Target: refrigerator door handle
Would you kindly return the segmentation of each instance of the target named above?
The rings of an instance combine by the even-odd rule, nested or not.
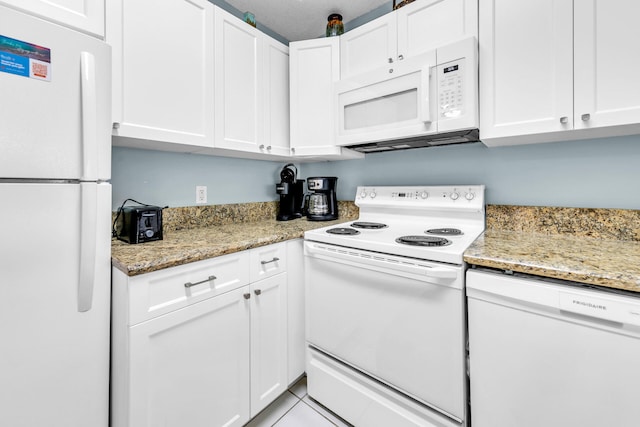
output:
[[[91,310],[92,305],[95,276],[97,243],[98,239],[97,232],[97,183],[80,183],[81,194],[80,195],[80,256],[78,286],[78,312],[84,312]]]
[[[93,181],[97,179],[98,173],[97,169],[98,163],[98,143],[97,126],[98,122],[97,113],[97,85],[95,63],[95,56],[89,52],[80,52],[81,81],[82,147],[82,168],[81,181]]]

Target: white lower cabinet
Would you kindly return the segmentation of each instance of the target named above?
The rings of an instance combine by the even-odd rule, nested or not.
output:
[[[111,426],[118,427],[187,426],[191,427],[242,426],[285,391],[291,380],[288,359],[290,341],[287,260],[289,242],[276,244],[132,277],[114,268],[112,278],[112,351]]]
[[[242,297],[248,287],[244,287],[149,321],[131,327],[129,336],[130,388],[129,426],[242,426],[250,417],[249,393],[250,375],[249,367],[250,341],[249,324],[250,320],[249,303]]]
[[[250,320],[251,328],[251,346],[250,350],[251,370],[251,417],[255,416],[270,403],[286,390],[288,385],[287,378],[287,273],[283,273],[251,284],[250,304],[251,310]]]

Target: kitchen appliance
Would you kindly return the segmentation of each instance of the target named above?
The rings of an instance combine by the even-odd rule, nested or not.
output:
[[[467,399],[465,301],[463,252],[484,230],[484,185],[455,186],[358,187],[355,202],[360,208],[360,219],[305,232],[305,273],[307,350],[307,378],[309,395],[354,425],[373,427],[404,426],[465,426],[469,424]]]
[[[302,213],[304,198],[304,184],[305,180],[301,180],[297,179],[297,168],[292,164],[286,164],[280,172],[281,183],[276,184],[276,192],[280,195],[279,210],[275,220],[284,221],[300,218],[304,215]]]
[[[118,211],[115,225],[116,233],[116,237],[120,240],[133,244],[159,240],[163,240],[162,221],[162,208],[157,206],[144,205],[142,206],[124,206]]]
[[[2,107],[0,131],[0,199],[3,207],[0,211],[0,333],[2,344],[0,356],[0,426],[104,427],[108,425],[110,302],[111,187],[108,181],[111,173],[110,118],[111,104],[110,69],[111,47],[99,40],[0,5],[0,88]]]
[[[469,271],[467,281],[471,383],[470,389],[473,427],[547,426],[551,427],[570,426],[590,427],[611,426],[634,426],[640,424],[638,407],[640,372],[637,366],[640,355],[640,298],[635,294],[594,288],[561,281],[517,274],[511,275],[483,269]]]
[[[337,181],[338,177],[311,177],[307,179],[307,189],[312,192],[305,197],[305,210],[308,220],[315,221],[321,221],[334,220],[338,218],[338,208],[336,192]]]
[[[334,85],[338,115],[337,120],[338,125],[337,144],[363,153],[478,141],[478,76],[477,43],[475,37],[469,37],[379,69],[339,81]]]

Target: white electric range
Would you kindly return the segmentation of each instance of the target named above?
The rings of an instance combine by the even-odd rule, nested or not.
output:
[[[468,384],[466,360],[466,317],[464,280],[466,267],[463,260],[463,252],[484,230],[484,185],[449,186],[358,187],[355,203],[361,208],[358,220],[305,232],[305,274],[307,309],[307,370],[309,395],[353,424],[367,426],[468,426]]]

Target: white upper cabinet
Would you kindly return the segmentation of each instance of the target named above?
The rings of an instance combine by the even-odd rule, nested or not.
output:
[[[216,8],[215,52],[216,62],[215,80],[216,98],[215,120],[216,126],[215,148],[218,148],[284,156],[289,154],[288,115],[288,48],[240,19],[221,9]]]
[[[264,43],[264,81],[263,85],[264,95],[264,105],[263,109],[264,119],[264,138],[259,147],[264,152],[271,154],[286,156],[290,155],[290,125],[289,92],[289,48],[276,40],[266,37]]]
[[[214,6],[206,0],[139,0],[135,1],[119,0],[109,0],[108,5],[108,24],[107,41],[113,46],[113,104],[114,136],[138,139],[143,148],[160,148],[160,144],[148,141],[165,142],[175,151],[192,151],[194,147],[213,147],[214,73]],[[115,138],[114,145],[120,145],[120,138]]]
[[[259,119],[259,109],[262,95],[259,90],[259,78],[258,69],[262,51],[258,47],[260,40],[260,32],[256,29],[222,9],[216,8],[215,29],[215,56],[216,68],[215,77],[216,103],[215,107],[216,127],[215,147],[251,151],[257,150],[262,125]]]
[[[75,29],[98,37],[103,38],[105,34],[105,0],[0,0],[0,4],[5,4],[31,14]]]
[[[340,76],[339,61],[340,42],[338,37],[328,37],[295,42],[290,43],[290,115],[291,137],[291,153],[296,156],[318,156],[326,158],[361,158],[365,155],[336,145],[336,120],[337,104],[334,95],[334,83],[338,81]]]
[[[478,30],[477,20],[478,10],[476,0],[419,0],[352,30],[340,36],[340,75],[342,79],[387,65],[392,68],[394,63],[466,36],[477,36]]]
[[[596,0],[582,1],[562,0],[480,0],[480,86],[482,90],[480,101],[480,137],[487,146],[495,146],[621,135],[640,131],[640,61],[640,57],[633,54],[640,36],[634,17],[640,13],[640,4],[631,0]]]
[[[397,22],[395,13],[390,13],[369,22],[340,36],[340,78],[345,78],[371,70],[387,64],[391,64],[397,60]]]
[[[574,128],[579,129],[586,129],[640,123],[640,56],[637,51],[640,40],[640,27],[637,20],[640,15],[640,3],[636,0],[581,0],[574,2],[574,52],[575,70],[574,77],[575,95]]]

